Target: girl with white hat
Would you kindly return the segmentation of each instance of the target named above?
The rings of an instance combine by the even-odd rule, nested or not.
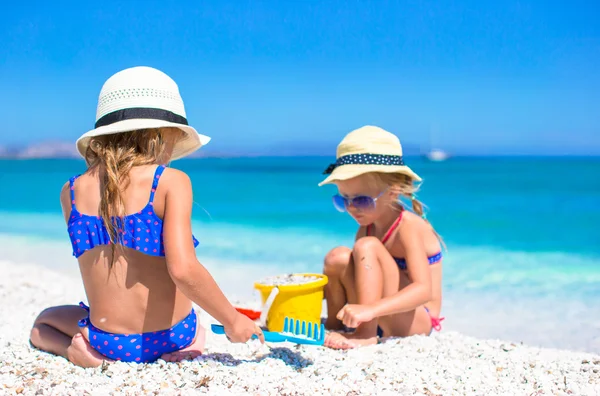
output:
[[[334,206],[341,212],[347,212],[360,224],[353,248],[335,247],[325,257],[324,273],[330,279],[325,289],[328,312],[326,328],[337,331],[327,334],[326,345],[342,349],[377,343],[382,336],[408,336],[418,334],[430,334],[433,329],[440,330],[442,263],[440,238],[424,217],[422,204],[415,198],[416,184],[422,179],[404,163],[400,141],[396,136],[378,127],[366,126],[349,133],[338,146],[336,162],[328,167],[325,173],[329,176],[319,185],[336,184],[339,193],[333,197]],[[404,209],[401,198],[409,198],[412,203],[412,212]]]
[[[255,335],[264,341],[261,329],[252,321],[235,310],[225,297],[211,276],[196,258],[195,248],[198,244],[191,231],[192,189],[189,177],[184,172],[165,167],[170,161],[191,154],[211,139],[199,134],[188,123],[179,90],[174,81],[164,73],[150,67],[135,67],[118,72],[106,81],[99,96],[95,128],[78,139],[77,148],[89,167],[83,175],[72,177],[63,187],[60,198],[74,255],[78,261],[89,305],[51,307],[43,311],[35,321],[30,338],[35,347],[62,356],[83,367],[99,366],[104,359],[128,362],[151,362],[161,358],[172,361],[195,357],[204,350],[204,331],[191,304],[196,303],[224,325],[227,336],[233,342],[245,342]]]

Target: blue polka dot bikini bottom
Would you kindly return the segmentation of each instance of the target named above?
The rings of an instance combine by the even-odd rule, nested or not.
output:
[[[109,359],[126,362],[149,363],[157,360],[164,354],[180,350],[192,344],[196,335],[197,319],[196,312],[192,309],[189,315],[181,321],[168,329],[138,334],[115,334],[106,332],[94,326],[89,320],[89,307],[80,301],[80,306],[88,312],[88,317],[79,321],[79,327],[88,327],[90,345],[101,354]]]

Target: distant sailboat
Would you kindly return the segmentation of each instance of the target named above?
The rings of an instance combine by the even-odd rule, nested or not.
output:
[[[425,155],[428,160],[436,162],[444,161],[449,158],[449,154],[444,151],[440,149],[433,149],[426,153]]]
[[[432,127],[429,136],[429,146],[430,148],[428,152],[424,154],[425,158],[433,162],[439,162],[447,160],[449,157],[448,153],[439,148],[435,148],[434,143],[435,145],[437,134],[437,127]]]

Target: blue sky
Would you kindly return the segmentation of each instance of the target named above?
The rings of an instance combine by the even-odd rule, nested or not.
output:
[[[252,150],[281,145],[333,147],[346,132],[366,124],[379,125],[397,134],[404,143],[428,146],[431,129],[437,145],[457,153],[600,154],[600,2],[506,1],[497,2],[463,1],[430,2],[422,1],[210,1],[106,1],[100,2],[10,2],[0,15],[0,114],[4,122],[0,129],[0,144],[23,144],[43,140],[73,140],[93,126],[97,96],[105,79],[127,66],[146,65],[164,70],[180,85],[191,125],[212,137],[214,150]]]

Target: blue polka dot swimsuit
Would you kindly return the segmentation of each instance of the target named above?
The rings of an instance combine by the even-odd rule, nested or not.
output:
[[[164,257],[163,230],[163,221],[155,214],[153,206],[155,193],[161,176],[165,168],[163,164],[156,169],[148,202],[144,208],[137,213],[128,215],[121,219],[113,219],[114,223],[122,230],[117,242],[126,247],[137,250],[147,255]],[[101,217],[82,214],[77,210],[74,189],[74,182],[78,176],[70,178],[71,213],[68,223],[68,230],[73,249],[73,255],[78,258],[86,252],[100,245],[109,245],[111,240]],[[196,238],[192,236],[195,248],[198,244]]]
[[[147,363],[155,361],[164,354],[180,350],[190,345],[195,339],[197,324],[197,316],[193,308],[188,316],[170,328],[158,331],[134,334],[117,334],[104,331],[94,326],[90,321],[88,317],[79,321],[79,327],[88,327],[90,345],[101,354],[109,359],[126,362]],[[80,306],[89,312],[89,308],[81,302]]]
[[[81,302],[80,306],[88,311],[88,316],[79,322],[79,326],[88,328],[90,345],[101,354],[109,359],[127,362],[145,363],[155,361],[163,354],[180,350],[190,345],[194,340],[197,328],[197,315],[193,309],[187,317],[169,329],[139,334],[113,334],[100,329],[92,324],[89,318],[89,308]],[[125,247],[136,250],[148,255],[161,257],[165,255],[163,240],[163,222],[154,211],[153,204],[155,193],[161,176],[165,169],[165,165],[159,165],[155,172],[148,203],[142,210],[137,213],[125,216],[123,220],[119,219],[113,219],[122,231],[117,242]],[[70,178],[71,213],[67,226],[73,249],[73,255],[78,258],[95,247],[112,244],[108,233],[101,217],[82,214],[77,210],[75,198],[74,183],[78,176]],[[195,248],[198,244],[196,238],[192,236]]]

